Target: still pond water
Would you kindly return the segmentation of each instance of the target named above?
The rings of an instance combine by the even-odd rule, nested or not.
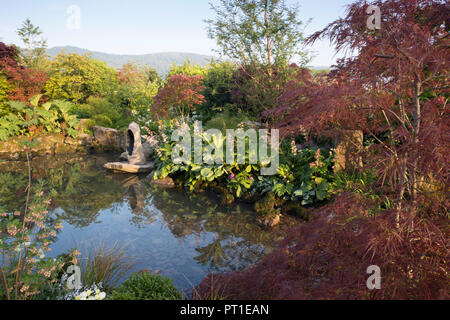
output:
[[[126,250],[136,259],[137,264],[133,271],[137,271],[145,269],[162,270],[162,274],[173,279],[178,288],[188,291],[200,282],[208,273],[225,272],[242,269],[257,262],[275,247],[278,240],[282,239],[289,228],[298,223],[295,219],[285,217],[281,224],[269,231],[258,226],[254,218],[254,213],[249,205],[237,204],[230,207],[222,207],[217,196],[208,193],[194,194],[174,189],[163,189],[148,183],[143,176],[112,173],[105,170],[103,164],[116,158],[109,155],[92,155],[84,157],[57,157],[33,158],[33,180],[43,179],[48,190],[53,190],[50,214],[63,220],[63,228],[58,235],[49,255],[53,257],[75,247],[88,248],[100,244],[125,246]],[[12,212],[17,210],[24,204],[25,196],[24,192],[27,181],[26,163],[22,161],[0,161],[0,205]]]

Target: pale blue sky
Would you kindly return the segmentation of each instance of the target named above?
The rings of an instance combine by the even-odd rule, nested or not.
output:
[[[0,0],[0,37],[3,42],[21,45],[20,40],[16,34],[16,30],[26,18],[30,18],[33,24],[40,26],[48,43],[49,47],[70,45],[102,52],[122,54],[140,54],[172,51],[189,52],[204,54],[211,54],[215,44],[213,40],[208,39],[204,19],[213,17],[214,13],[210,9],[208,0],[125,0],[121,1],[111,0]],[[303,20],[314,19],[306,29],[306,34],[310,34],[326,25],[344,14],[344,7],[355,0],[288,0],[300,5],[300,16]],[[317,51],[318,55],[311,64],[316,66],[323,65],[330,65],[337,60],[327,40],[315,45],[312,49]],[[78,5],[81,10],[81,28],[77,30],[69,30],[66,25],[69,15],[66,11],[70,5]],[[218,1],[212,0],[213,4]]]

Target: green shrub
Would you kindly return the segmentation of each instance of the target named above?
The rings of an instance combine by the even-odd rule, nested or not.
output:
[[[241,123],[249,120],[246,116],[242,114],[231,113],[230,111],[226,111],[218,114],[208,121],[205,125],[205,129],[217,129],[221,130],[224,135],[227,129],[237,129]]]
[[[279,199],[298,201],[303,205],[310,205],[327,200],[330,195],[329,191],[332,178],[333,154],[325,149],[308,149],[298,150],[286,140],[281,143],[280,154],[280,162],[277,174],[270,176],[264,176],[260,174],[260,168],[266,166],[270,163],[249,164],[250,152],[247,146],[245,153],[246,164],[237,164],[237,149],[234,156],[235,163],[195,164],[192,157],[190,163],[175,164],[172,160],[172,153],[176,143],[168,140],[172,133],[177,127],[175,123],[167,123],[159,127],[160,142],[156,150],[157,156],[155,160],[156,168],[154,179],[160,179],[168,176],[181,179],[187,187],[193,192],[200,183],[204,187],[209,187],[214,182],[226,188],[238,198],[240,198],[250,191],[251,195],[273,192]],[[194,133],[201,136],[203,148],[216,149],[226,145],[226,136],[210,137],[206,134]],[[228,128],[233,126],[225,123],[224,127]],[[207,123],[211,127],[214,119]],[[225,159],[226,151],[224,146],[223,154]]]
[[[76,128],[79,122],[76,116],[71,114],[73,104],[67,101],[57,100],[41,104],[38,103],[42,95],[38,95],[31,98],[28,104],[17,101],[8,101],[8,113],[0,118],[0,141],[7,140],[9,137],[17,135],[25,135],[29,136],[39,132],[58,133],[62,133],[74,137],[76,136]]]
[[[77,117],[85,119],[91,119],[90,125],[96,125],[100,126],[120,129],[127,126],[128,122],[122,111],[115,108],[113,104],[104,98],[98,97],[89,97],[86,103],[74,107],[72,111],[73,114],[77,115]]]
[[[143,273],[134,273],[123,283],[113,291],[109,298],[111,300],[178,300],[182,299],[182,295],[173,284],[172,280],[163,276],[154,275],[148,272]]]
[[[204,122],[209,120],[214,117],[217,113],[224,112],[234,113],[240,109],[235,105],[231,103],[231,94],[233,87],[233,74],[237,68],[233,63],[227,62],[223,62],[221,63],[213,63],[208,67],[207,71],[204,75],[203,84],[205,88],[202,93],[205,97],[205,101],[202,105],[196,106],[196,112]]]

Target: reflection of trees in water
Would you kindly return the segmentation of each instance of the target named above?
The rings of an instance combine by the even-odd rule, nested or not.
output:
[[[25,189],[28,182],[28,178],[25,173],[9,172],[0,172],[0,207],[8,212],[21,211],[25,204]]]
[[[213,268],[224,265],[224,261],[229,260],[225,252],[222,247],[221,241],[219,238],[210,244],[206,246],[194,249],[200,254],[193,258],[198,261],[203,265],[207,265],[210,264]]]
[[[136,215],[144,206],[142,200],[145,195],[140,187],[123,186],[122,183],[129,175],[114,174],[106,172],[102,165],[109,159],[99,156],[79,157],[75,158],[67,156],[68,157],[48,157],[34,158],[32,162],[33,172],[33,180],[43,180],[47,191],[51,193],[52,203],[50,209],[60,208],[56,213],[57,217],[63,219],[68,223],[79,228],[87,227],[98,219],[101,210],[107,209],[114,213],[118,212],[125,195],[131,190],[131,195],[128,199]],[[3,172],[8,166],[0,166],[0,204],[4,204],[12,210],[17,210],[19,204],[26,200],[22,189],[26,186],[27,176],[24,162],[15,161],[9,170],[14,172]]]
[[[210,238],[208,244],[196,248],[198,254],[195,258],[199,263],[217,270],[235,270],[256,262],[264,253],[275,245],[276,241],[294,222],[284,218],[281,224],[270,230],[264,230],[257,225],[253,214],[248,206],[238,204],[228,208],[220,206],[217,197],[206,193],[198,194],[171,189],[164,189],[148,183],[136,175],[110,173],[103,169],[103,164],[110,159],[95,156],[82,158],[69,158],[57,159],[51,158],[33,159],[33,179],[43,179],[48,190],[53,192],[51,209],[59,209],[54,211],[54,218],[61,218],[75,227],[84,228],[97,221],[101,211],[107,209],[110,214],[120,214],[124,201],[128,202],[133,214],[129,222],[139,229],[155,222],[160,217],[175,238],[185,240],[191,236],[202,239],[202,244]],[[24,190],[27,180],[25,164],[15,163],[15,167],[0,164],[0,206],[4,206],[11,211],[17,210],[18,204],[24,202]]]
[[[264,255],[267,250],[271,250],[280,238],[297,221],[287,218],[279,225],[270,230],[263,229],[257,225],[253,212],[247,205],[237,204],[229,208],[221,207],[213,196],[206,194],[187,194],[183,191],[168,189],[163,189],[156,186],[150,186],[153,205],[162,212],[162,217],[172,234],[179,239],[184,239],[192,235],[199,236],[206,233],[212,233],[217,235],[211,243],[205,246],[196,248],[198,254],[194,259],[203,265],[208,266],[216,270],[225,269],[232,270],[239,269],[255,262]]]

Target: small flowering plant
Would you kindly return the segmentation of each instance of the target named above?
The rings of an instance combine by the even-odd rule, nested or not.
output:
[[[26,192],[26,201],[24,207],[20,211],[12,212],[0,208],[0,299],[15,300],[29,299],[39,294],[41,288],[54,284],[65,263],[62,258],[47,258],[46,255],[50,249],[49,246],[54,242],[58,228],[62,228],[62,223],[49,218],[47,208],[50,201],[44,194],[44,185],[41,181],[32,187],[30,176]],[[28,161],[28,168],[31,176],[31,166],[28,153],[26,153]]]
[[[71,292],[66,295],[64,299],[67,300],[103,300],[106,298],[106,294],[103,290],[102,292],[102,287],[101,283],[99,284],[94,284],[91,286],[82,288],[78,290]]]

